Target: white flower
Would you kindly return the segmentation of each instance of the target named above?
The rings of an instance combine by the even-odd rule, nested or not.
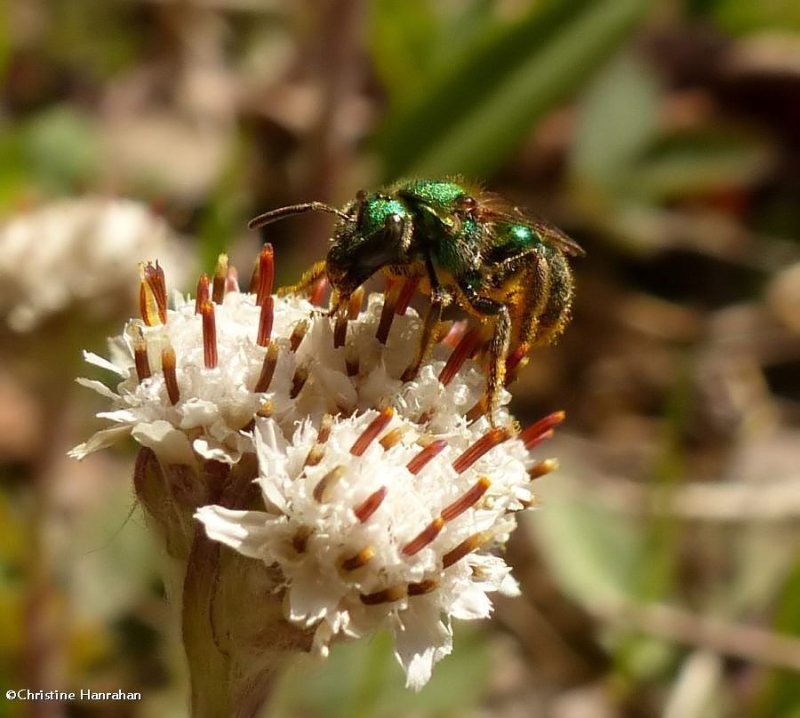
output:
[[[334,636],[361,637],[383,627],[393,632],[396,657],[407,672],[407,685],[418,690],[429,680],[434,663],[451,652],[452,645],[451,618],[474,619],[487,617],[493,608],[487,594],[497,591],[514,595],[518,588],[504,559],[490,552],[503,544],[516,525],[514,513],[533,504],[531,480],[537,473],[524,441],[508,429],[490,429],[485,417],[468,426],[459,422],[444,434],[429,434],[429,429],[386,408],[334,420],[319,430],[307,420],[287,440],[275,419],[258,419],[254,431],[260,469],[259,483],[267,511],[237,511],[206,505],[195,514],[204,524],[208,535],[243,554],[279,567],[284,578],[286,619],[314,632],[314,647],[324,655]]]
[[[143,205],[132,201],[96,198],[57,201],[13,218],[0,227],[0,311],[9,327],[18,332],[30,331],[49,316],[81,301],[90,314],[106,315],[112,297],[128,298],[137,265],[142,257],[155,256],[168,268],[175,266],[173,277],[179,277],[178,246],[165,221],[152,213]]]
[[[332,321],[304,298],[274,298],[272,340],[275,362],[271,380],[265,388],[257,385],[266,365],[270,363],[269,349],[257,343],[261,311],[255,295],[228,290],[220,304],[214,305],[216,367],[206,367],[205,354],[210,340],[204,336],[203,318],[195,312],[195,302],[175,294],[174,309],[166,311],[166,323],[149,326],[141,319],[130,320],[122,335],[110,340],[110,361],[86,351],[85,360],[123,378],[114,392],[98,380],[77,380],[112,400],[112,410],[98,415],[114,423],[71,451],[77,459],[130,435],[171,462],[193,465],[197,456],[235,464],[244,452],[255,451],[248,429],[256,414],[272,413],[285,435],[291,435],[297,422],[310,418],[318,422],[324,414],[362,412],[369,408],[391,404],[410,419],[425,416],[432,431],[452,431],[467,423],[463,415],[479,401],[485,389],[485,376],[471,360],[446,387],[438,379],[450,349],[439,345],[413,381],[403,383],[399,378],[413,359],[421,322],[413,310],[395,318],[386,346],[375,337],[382,307],[382,295],[371,295],[366,310],[349,323],[346,347],[334,348]],[[162,370],[162,351],[169,346],[174,352],[177,402],[170,398],[166,372]],[[145,347],[150,376],[140,379],[136,370],[136,346]],[[505,418],[508,413],[502,408],[498,416]]]

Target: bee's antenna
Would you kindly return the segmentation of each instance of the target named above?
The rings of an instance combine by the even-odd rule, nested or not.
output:
[[[314,201],[314,202],[298,204],[275,209],[259,215],[248,222],[248,229],[255,229],[280,220],[286,217],[313,211],[322,211],[337,215],[339,218],[349,222],[355,222],[354,218],[351,217],[339,210],[323,203]]]

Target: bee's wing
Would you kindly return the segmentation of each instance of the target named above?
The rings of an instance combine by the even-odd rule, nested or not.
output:
[[[507,207],[490,206],[483,205],[481,209],[481,218],[487,222],[519,224],[527,226],[539,235],[543,241],[555,247],[566,254],[572,256],[585,256],[585,252],[577,243],[556,227],[543,220],[526,214],[516,207]]]

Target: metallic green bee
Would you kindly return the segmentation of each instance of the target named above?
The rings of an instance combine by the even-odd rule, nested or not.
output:
[[[326,259],[313,265],[288,292],[308,292],[325,275],[336,292],[337,301],[332,312],[343,311],[351,294],[380,269],[390,278],[418,278],[420,290],[431,297],[425,320],[416,357],[403,378],[413,377],[432,346],[443,308],[454,303],[491,326],[488,396],[489,417],[493,425],[499,392],[504,383],[507,357],[512,350],[526,353],[532,346],[549,344],[561,333],[569,319],[573,292],[573,279],[567,256],[583,256],[583,250],[559,230],[531,217],[501,198],[456,178],[445,180],[404,180],[372,193],[361,191],[341,210],[316,201],[272,210],[253,219],[249,226],[254,229],[294,214],[321,210],[339,217]]]

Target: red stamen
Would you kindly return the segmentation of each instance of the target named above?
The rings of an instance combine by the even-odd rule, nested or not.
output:
[[[274,315],[274,300],[271,294],[267,296],[261,306],[259,320],[257,339],[258,346],[265,346],[269,343],[273,327]]]
[[[506,428],[492,428],[471,446],[464,451],[452,464],[457,473],[463,473],[479,459],[491,449],[508,439],[511,435],[511,431]]]
[[[205,302],[201,307],[202,328],[204,356],[204,364],[206,368],[211,369],[215,368],[218,363],[215,312],[214,304],[211,302]]]
[[[529,476],[532,481],[553,472],[557,470],[559,465],[557,459],[546,459],[533,465],[528,471]]]
[[[203,304],[210,301],[210,282],[207,274],[203,273],[198,280],[196,291],[195,314],[200,314]]]
[[[265,243],[262,248],[259,256],[258,271],[257,296],[256,302],[259,306],[263,304],[265,298],[273,293],[274,273],[274,254],[272,245],[269,243]]]
[[[212,284],[212,301],[217,304],[222,303],[224,297],[228,268],[228,255],[222,252],[218,257]]]
[[[145,270],[144,265],[140,265],[139,307],[141,317],[146,326],[154,326],[161,323],[156,302],[152,292],[145,277]]]
[[[441,340],[444,345],[450,347],[451,349],[455,349],[468,329],[468,322],[462,319],[461,321],[453,322],[446,334]]]
[[[376,337],[382,344],[386,344],[395,313],[395,309],[398,301],[401,285],[398,281],[388,280],[381,315],[376,333]]]
[[[444,519],[440,516],[434,519],[427,527],[402,549],[402,553],[407,556],[411,556],[417,553],[432,542],[438,536],[445,524]]]
[[[238,271],[234,265],[229,265],[225,283],[225,292],[240,292],[240,289],[238,277]]]
[[[505,364],[505,385],[508,386],[516,379],[519,372],[529,361],[527,355],[530,350],[529,343],[523,343],[507,356]]]
[[[316,441],[310,450],[304,463],[305,466],[314,466],[319,464],[324,456],[325,450],[325,445],[329,437],[333,421],[333,417],[329,414],[323,415],[323,417]]]
[[[486,413],[488,409],[488,398],[484,395],[467,413],[465,417],[470,424],[475,421]]]
[[[167,293],[164,272],[157,260],[154,267],[149,261],[144,269],[144,278],[151,293],[156,306],[159,319],[161,324],[167,324]]]
[[[316,283],[309,298],[309,302],[313,305],[318,306],[322,306],[329,286],[329,282],[326,276],[322,276]]]
[[[535,422],[523,431],[519,437],[523,442],[527,449],[531,449],[545,439],[551,438],[553,434],[552,429],[562,423],[565,418],[565,411],[558,411],[550,414]]]
[[[316,441],[318,443],[326,443],[329,439],[333,423],[333,416],[330,414],[325,414],[322,418]]]
[[[417,276],[406,280],[400,292],[395,311],[396,315],[404,316],[415,293],[420,282],[421,277]]]
[[[161,361],[167,393],[170,401],[172,405],[177,404],[180,398],[180,394],[177,381],[176,368],[176,355],[174,349],[170,346],[166,346],[161,353]]]
[[[490,486],[491,482],[487,476],[481,476],[475,484],[466,491],[463,495],[443,509],[440,517],[446,522],[451,521],[456,518],[477,503]]]
[[[443,568],[445,569],[452,565],[470,553],[478,549],[484,543],[488,540],[489,536],[486,532],[480,532],[470,536],[450,551],[444,554],[443,559]]]
[[[368,594],[360,594],[360,600],[366,605],[376,605],[395,602],[404,598],[407,596],[407,587],[400,585],[384,589],[380,591]]]
[[[383,486],[371,494],[360,504],[353,510],[360,523],[365,523],[379,507],[387,495],[388,490],[386,486]]]
[[[292,379],[292,386],[289,395],[290,399],[295,399],[307,382],[309,375],[309,371],[308,367],[304,365],[299,365],[296,369]]]
[[[339,465],[323,476],[315,486],[312,493],[314,499],[319,503],[324,503],[329,498],[330,490],[339,480],[344,474],[346,470],[346,466]]]
[[[409,461],[406,468],[414,475],[418,474],[424,467],[430,461],[442,451],[447,445],[447,441],[443,439],[439,439],[432,442],[426,446]]]
[[[334,330],[334,348],[337,348],[345,346],[346,340],[346,334],[348,323],[348,314],[340,309],[337,313]]]
[[[395,412],[393,407],[389,406],[382,410],[370,423],[354,443],[350,451],[353,456],[361,456],[366,450],[372,442],[386,427],[390,422],[393,417]]]
[[[368,546],[349,558],[345,559],[341,562],[341,568],[345,571],[352,571],[365,566],[375,555],[375,551],[373,547]]]
[[[454,350],[449,357],[439,376],[439,380],[443,385],[447,386],[452,380],[461,368],[466,360],[472,355],[479,345],[481,336],[481,330],[477,328],[473,328],[463,336]]]
[[[423,595],[435,590],[439,586],[439,582],[433,579],[427,579],[423,581],[414,583],[409,583],[407,587],[407,592],[409,597]]]
[[[379,440],[380,445],[386,450],[388,450],[398,443],[399,443],[402,437],[407,430],[406,426],[400,426],[390,431]]]
[[[147,345],[141,329],[137,327],[137,333],[133,340],[135,369],[139,383],[152,376],[147,350]]]
[[[254,388],[254,393],[259,393],[267,391],[271,382],[277,362],[278,354],[278,346],[276,342],[270,342],[268,346],[263,360],[261,372]]]
[[[309,322],[306,320],[302,320],[297,322],[293,329],[289,342],[291,352],[296,352],[306,333],[309,327]]]

